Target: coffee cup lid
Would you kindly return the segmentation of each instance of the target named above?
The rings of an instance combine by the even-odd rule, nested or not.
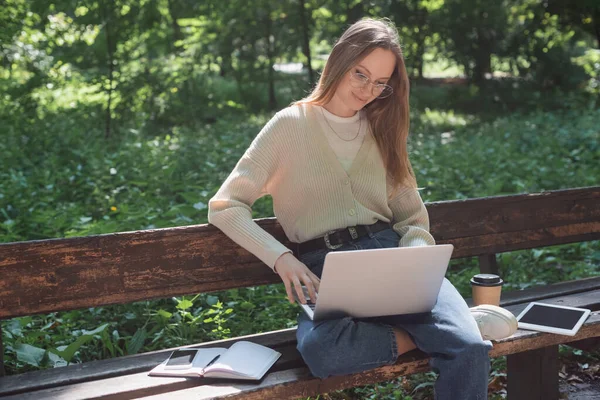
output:
[[[503,281],[498,275],[492,274],[475,274],[471,280],[471,284],[479,286],[496,286],[503,285]]]

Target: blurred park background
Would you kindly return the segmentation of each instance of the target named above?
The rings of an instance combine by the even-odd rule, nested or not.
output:
[[[206,223],[207,204],[258,131],[276,111],[305,96],[315,84],[333,43],[349,24],[365,16],[388,17],[398,26],[411,81],[411,124],[410,153],[425,202],[592,186],[600,184],[600,2],[596,0],[282,0],[110,0],[3,0],[0,9],[0,242],[66,237]],[[282,284],[29,317],[1,322],[9,374],[294,326],[298,307],[286,302]],[[600,243],[591,242],[497,255],[500,268],[510,290],[600,274]],[[335,399],[424,399],[431,395],[433,372],[323,396]],[[597,377],[600,354],[561,348],[567,374],[585,380],[594,364]],[[453,260],[448,277],[469,297],[468,279],[477,268],[476,260]],[[489,398],[503,398],[505,391],[505,359],[495,359]],[[271,199],[266,196],[253,206],[255,218],[272,216]]]

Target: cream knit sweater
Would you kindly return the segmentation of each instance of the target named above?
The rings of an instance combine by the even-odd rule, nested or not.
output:
[[[208,220],[238,244],[256,256],[271,268],[282,254],[291,251],[253,221],[251,207],[257,199],[268,194],[272,196],[274,213],[290,241],[298,243],[322,236],[329,231],[350,226],[372,224],[380,220],[393,223],[393,228],[401,236],[399,246],[434,245],[435,241],[429,233],[429,220],[427,211],[417,190],[409,187],[403,188],[388,202],[388,193],[391,189],[380,153],[370,128],[349,170],[345,170],[329,144],[317,118],[317,106],[297,105],[281,110],[264,126],[218,191],[209,202]]]

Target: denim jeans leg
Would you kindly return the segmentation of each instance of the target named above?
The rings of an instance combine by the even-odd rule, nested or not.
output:
[[[360,372],[381,366],[393,364],[398,357],[398,353],[393,328],[385,324],[365,322],[358,319],[348,317],[315,322],[311,320],[303,313],[298,316],[297,343],[297,348],[313,375],[322,378],[335,375],[343,375]],[[325,257],[329,250],[318,250],[299,257],[313,272],[320,277]],[[334,251],[356,250],[365,246],[365,242],[373,240],[367,237],[354,243],[346,245]]]
[[[435,384],[435,394],[437,400],[463,399],[468,400],[482,400],[487,399],[488,376],[490,368],[489,351],[492,346],[491,342],[483,340],[475,321],[472,317],[465,301],[455,288],[448,280],[444,279],[437,302],[431,313],[411,316],[400,316],[382,317],[379,321],[404,329],[413,339],[418,348],[431,356],[430,364],[432,369],[440,375]]]
[[[298,317],[297,342],[297,348],[313,375],[322,378],[335,375],[345,375],[364,371],[385,365],[391,365],[396,361],[398,354],[393,329],[388,325],[364,322],[350,317],[314,322],[303,314]]]
[[[440,373],[435,385],[436,400],[451,399],[487,399],[487,389],[490,366],[489,350],[492,346],[490,341],[484,341],[464,299],[448,279],[444,279],[436,304],[431,312],[418,315],[403,315],[379,318],[378,322],[391,325],[403,329],[410,334],[418,348],[431,356],[430,364],[433,370]],[[376,234],[374,238],[384,247],[391,247],[395,241],[394,232],[386,230]]]
[[[323,378],[330,375],[343,375],[394,363],[397,357],[397,349],[392,326],[403,328],[411,335],[418,348],[431,355],[431,367],[440,374],[435,386],[436,398],[440,400],[447,399],[487,399],[487,382],[490,365],[488,353],[492,343],[483,340],[463,298],[448,280],[444,279],[437,303],[431,313],[393,316],[374,319],[361,319],[345,318],[314,323],[303,315],[298,318],[298,349],[314,375]],[[335,251],[393,247],[398,246],[399,236],[390,228],[340,248]],[[324,258],[329,250],[318,250],[300,258],[317,275],[321,274]]]

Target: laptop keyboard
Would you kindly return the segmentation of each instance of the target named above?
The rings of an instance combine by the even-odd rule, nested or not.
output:
[[[316,306],[316,303],[313,303],[310,298],[308,290],[305,286],[302,286],[303,291],[306,301],[306,305],[312,310],[314,310]],[[295,290],[294,293],[295,295]]]

